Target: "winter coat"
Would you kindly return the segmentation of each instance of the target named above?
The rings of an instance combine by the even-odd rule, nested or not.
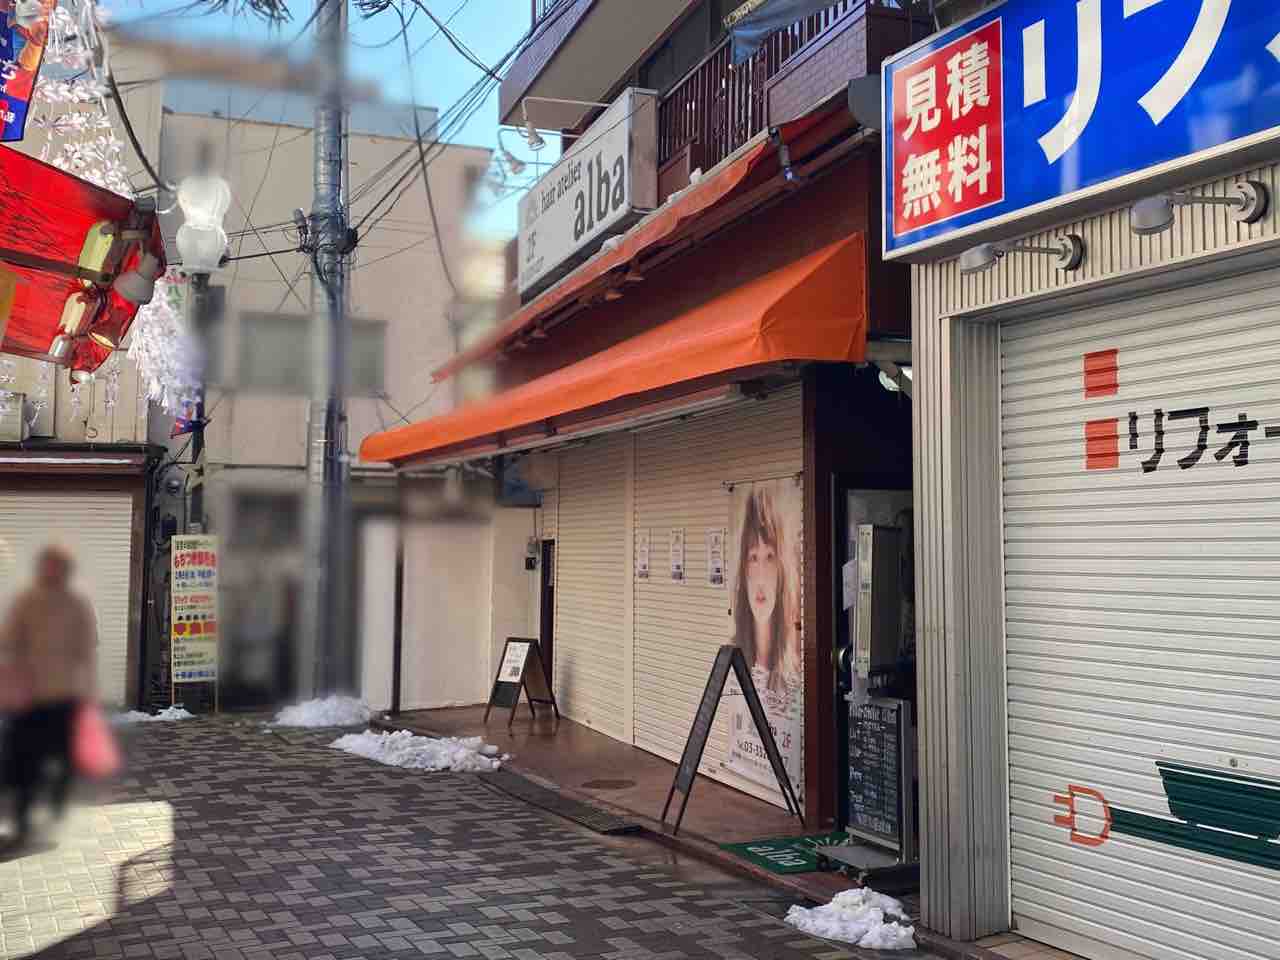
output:
[[[29,706],[92,698],[96,691],[96,667],[97,627],[92,605],[84,598],[72,590],[53,590],[34,585],[15,597],[0,635],[0,662],[13,668],[5,673],[15,674],[27,685]]]

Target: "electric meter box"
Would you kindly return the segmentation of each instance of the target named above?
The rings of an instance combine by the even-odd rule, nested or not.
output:
[[[901,631],[901,534],[898,528],[863,524],[858,526],[857,553],[858,596],[856,605],[849,611],[851,632],[854,637],[854,669],[857,676],[866,679],[872,672],[894,667],[898,660]]]

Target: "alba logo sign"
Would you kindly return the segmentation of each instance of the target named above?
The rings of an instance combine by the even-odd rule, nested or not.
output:
[[[1257,440],[1280,438],[1280,425],[1262,426],[1245,411],[1231,410],[1215,412],[1209,405],[1127,412],[1127,450],[1148,453],[1137,465],[1144,474],[1163,469],[1189,470],[1197,466],[1212,447],[1212,460],[1221,463],[1229,460],[1234,467],[1244,467],[1250,463],[1251,443]],[[1084,425],[1086,470],[1107,470],[1120,468],[1121,442],[1121,418],[1089,419]],[[1083,357],[1084,399],[1098,399],[1118,396],[1121,384],[1121,357],[1118,348],[1086,353]],[[1170,451],[1166,460],[1166,433],[1186,427],[1188,443]]]

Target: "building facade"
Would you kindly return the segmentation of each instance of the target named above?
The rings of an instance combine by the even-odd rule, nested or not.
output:
[[[221,537],[222,704],[231,708],[269,702],[294,692],[292,656],[301,570],[301,522],[309,361],[310,263],[297,247],[292,211],[312,207],[312,76],[308,65],[272,62],[215,47],[196,50],[151,37],[115,35],[112,67],[143,149],[169,181],[193,172],[200,149],[231,186],[232,204],[225,221],[232,260],[210,280],[212,305],[205,333],[207,388],[203,497],[208,529]],[[5,589],[17,581],[33,549],[52,536],[67,540],[79,552],[101,622],[104,697],[119,705],[168,705],[170,698],[166,610],[169,536],[188,529],[192,491],[198,477],[187,435],[172,437],[174,418],[151,406],[126,342],[91,382],[77,387],[54,365],[15,357],[12,390],[44,404],[28,430],[0,453],[0,549]],[[418,165],[410,107],[382,102],[373,90],[353,89],[349,142],[352,219],[364,220],[348,286],[352,332],[349,442],[354,445],[408,413],[443,412],[458,402],[452,391],[434,389],[427,371],[459,350],[459,319],[483,317],[486,292],[464,278],[456,298],[441,263],[442,250],[456,278],[476,270],[463,238],[469,201],[489,164],[489,150],[451,145],[435,153],[428,168],[440,235],[435,237],[421,176],[410,180],[396,203],[374,206],[388,184]],[[350,619],[362,628],[348,648],[347,672],[377,708],[390,707],[389,692],[398,497],[388,471],[359,469],[352,482]],[[21,149],[39,156],[53,134],[33,124]],[[171,255],[181,216],[176,210],[161,218]],[[124,154],[134,188],[148,184],[137,157]],[[203,703],[205,690],[190,687],[179,697]],[[429,129],[435,110],[422,108],[420,122]]]
[[[861,523],[879,524],[906,547],[911,526],[909,400],[906,271],[881,262],[876,246],[879,189],[874,138],[846,108],[846,86],[883,44],[894,50],[910,33],[900,10],[840,3],[765,47],[749,69],[729,70],[725,32],[714,4],[676,4],[650,24],[615,21],[612,4],[553,6],[503,83],[502,115],[566,132],[566,154],[526,198],[514,281],[521,296],[494,331],[434,373],[442,383],[487,363],[496,390],[488,400],[373,437],[362,448],[363,459],[396,464],[402,479],[442,466],[485,470],[498,498],[478,537],[490,545],[489,563],[471,578],[406,546],[406,577],[421,588],[424,573],[478,604],[471,627],[418,631],[405,620],[404,707],[484,702],[507,636],[539,637],[564,716],[673,762],[679,759],[718,648],[735,642],[747,654],[786,768],[809,822],[833,822],[843,814],[841,715],[847,715],[849,620],[839,574]],[[780,806],[785,803],[753,727],[731,695],[719,709],[700,772]],[[546,190],[567,175],[569,183],[594,184],[579,209],[599,203],[601,220],[627,206],[612,234],[555,252],[560,218],[572,234],[574,190]],[[882,674],[860,680],[862,692],[909,686],[911,643],[895,615]],[[696,103],[692,95],[750,75],[754,82]],[[606,107],[548,103],[555,98],[596,102]],[[611,68],[604,75],[599,44],[607,41]],[[895,612],[909,609],[910,597],[893,594]],[[421,606],[438,620],[440,610],[427,596]]]
[[[1268,579],[1277,528],[1268,492],[1280,467],[1275,389],[1277,132],[1280,65],[1266,43],[1280,31],[1275,12],[1258,5],[1131,4],[1111,18],[1092,5],[1010,1],[984,10],[885,63],[885,254],[912,262],[916,539],[920,696],[922,880],[925,924],[965,940],[1007,928],[1094,959],[1274,956],[1280,943],[1275,804],[1280,788],[1274,705],[1280,692],[1270,638],[1280,607]],[[943,188],[925,205],[903,172],[936,144],[987,138],[992,177]],[[977,45],[993,71],[985,100],[968,113],[948,109],[947,63]],[[936,68],[938,102],[906,107],[907,87]],[[1204,921],[1200,903],[1221,896],[1228,904],[1221,923]]]
[[[154,501],[153,477],[164,450],[149,443],[147,388],[122,350],[113,354],[87,383],[73,383],[65,366],[31,357],[0,353],[0,530],[0,610],[30,576],[35,553],[50,541],[65,544],[76,556],[78,584],[94,605],[98,628],[98,688],[105,703],[133,707],[144,698],[147,684],[144,639],[149,623],[150,573],[155,562],[148,517]],[[101,133],[92,123],[102,116],[102,106],[44,97],[37,93],[24,140],[0,146],[44,160],[60,159],[68,146],[92,158],[92,141]],[[154,87],[127,87],[125,98],[139,140],[153,158],[159,145],[160,102]],[[122,155],[128,180],[140,186],[147,180],[136,157]],[[84,125],[51,123],[56,117],[85,112],[92,122]],[[108,114],[118,127],[118,114],[109,106]]]

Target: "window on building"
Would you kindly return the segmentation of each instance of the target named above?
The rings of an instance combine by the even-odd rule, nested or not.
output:
[[[231,546],[248,550],[268,551],[295,546],[301,542],[301,508],[299,495],[292,491],[240,490],[233,494],[234,521],[229,530]]]
[[[203,359],[204,383],[218,385],[224,383],[225,371],[225,338],[226,334],[225,313],[226,288],[222,286],[210,286],[208,291],[209,299],[208,313],[203,322],[197,326],[199,333],[198,342]]]
[[[241,314],[238,385],[241,389],[294,394],[308,392],[310,388],[310,318],[302,315],[248,312]],[[386,327],[384,323],[355,320],[350,325],[349,361],[350,391],[353,395],[374,395],[382,393],[385,387],[385,363]]]
[[[724,17],[742,0],[705,0],[697,8],[640,67],[639,80],[642,87],[655,89],[664,94],[700,62],[725,36]]]
[[[350,390],[353,395],[376,396],[385,392],[385,373],[386,327],[384,323],[361,321],[353,323],[350,329],[350,349],[349,354]]]

